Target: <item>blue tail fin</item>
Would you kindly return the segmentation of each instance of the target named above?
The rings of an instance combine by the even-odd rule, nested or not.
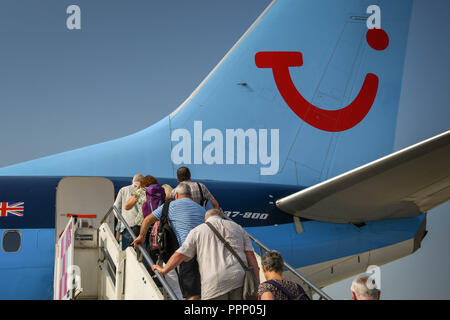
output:
[[[169,116],[147,129],[128,137],[0,169],[0,174],[129,176],[139,172],[168,177],[174,176],[179,165],[188,165],[196,178],[238,181],[255,181],[310,186],[392,152],[393,147],[412,1],[323,0],[319,1],[279,0],[271,4],[186,101]],[[368,25],[375,22],[382,28],[369,31]],[[374,4],[381,10],[367,11],[368,7]],[[130,162],[130,151],[134,154]]]

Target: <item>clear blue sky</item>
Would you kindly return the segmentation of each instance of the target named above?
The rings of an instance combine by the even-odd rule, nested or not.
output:
[[[415,0],[412,13],[401,95],[395,146],[396,150],[403,148],[450,129],[450,81],[447,77],[450,73],[450,46],[448,39],[450,32],[450,26],[448,22],[450,15],[450,0]],[[450,278],[448,274],[450,267],[450,201],[429,212],[427,220],[427,226],[428,234],[422,242],[422,248],[412,255],[385,265],[381,267],[381,279],[382,299],[450,299]],[[348,279],[326,288],[330,295],[340,299],[351,299],[349,288],[353,279]]]
[[[1,148],[0,167],[125,136],[147,127],[167,115],[182,103],[246,30],[270,2],[269,0],[167,0],[163,1],[61,0],[32,1],[2,0],[0,6],[0,106],[1,110],[0,143]],[[444,131],[450,129],[450,83],[447,78],[450,73],[450,47],[448,43],[450,2],[446,0],[416,0],[413,8],[399,112],[396,149],[407,146]],[[450,298],[450,278],[447,274],[450,269],[450,213],[450,203],[431,211],[428,220],[428,233],[420,250],[413,255],[381,267],[383,298],[390,299]],[[66,7],[74,3],[81,7],[81,30],[69,31],[66,27]],[[350,279],[326,288],[333,297],[343,299],[349,298]]]

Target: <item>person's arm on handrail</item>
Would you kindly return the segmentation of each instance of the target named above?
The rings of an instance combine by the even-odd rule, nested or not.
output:
[[[258,281],[258,283],[260,282],[259,269],[259,267],[255,256],[254,251],[244,251],[246,256],[248,266],[253,268],[253,270]]]
[[[156,216],[152,214],[149,214],[143,221],[140,229],[140,233],[139,236],[130,244],[135,248],[136,248],[138,244],[143,244],[145,240],[147,232],[151,225],[153,225],[157,220]]]

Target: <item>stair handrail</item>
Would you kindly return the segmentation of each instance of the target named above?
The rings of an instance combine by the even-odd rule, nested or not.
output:
[[[304,276],[294,268],[290,265],[288,263],[284,262],[284,266],[290,271],[297,277],[301,279],[309,288],[311,290],[318,294],[320,297],[320,299],[331,300],[333,299],[322,290],[316,286]],[[271,250],[260,241],[246,231],[251,240],[253,240],[255,244],[259,246],[261,259],[262,259],[262,249],[266,251],[270,251]],[[225,215],[222,216],[227,219],[233,221],[233,220]]]
[[[307,285],[309,289],[313,291],[321,297],[319,299],[334,300],[322,290],[315,285],[310,281],[303,275],[290,265],[284,261],[284,266],[293,274]],[[128,231],[132,235],[133,241],[137,238],[134,233],[125,220],[115,205],[114,204],[106,214],[101,223],[104,223],[111,212],[114,211],[115,213],[120,219]],[[155,273],[157,277],[161,282],[168,293],[172,300],[178,300],[178,299],[162,275],[155,269]],[[269,251],[271,250],[260,241],[246,231],[251,240],[260,248],[261,257],[262,259],[262,250]],[[154,265],[153,261],[150,257],[145,249],[141,245],[137,245],[140,251],[151,267]],[[233,221],[233,220],[225,215],[223,215],[225,219]]]
[[[107,219],[110,213],[114,211],[115,215],[118,217],[132,237],[133,241],[137,238],[132,229],[131,229],[118,209],[114,204],[108,211],[105,215],[101,222],[102,225]],[[172,300],[179,300],[178,298],[163,276],[156,270],[154,272],[156,276]],[[146,250],[139,244],[137,247],[151,268],[155,264]]]

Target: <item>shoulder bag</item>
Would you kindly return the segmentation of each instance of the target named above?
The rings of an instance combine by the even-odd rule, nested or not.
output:
[[[224,244],[227,249],[235,256],[243,268],[245,272],[243,287],[243,300],[256,300],[256,296],[259,283],[252,268],[245,265],[245,264],[239,256],[231,246],[209,222],[206,223],[216,235]]]

